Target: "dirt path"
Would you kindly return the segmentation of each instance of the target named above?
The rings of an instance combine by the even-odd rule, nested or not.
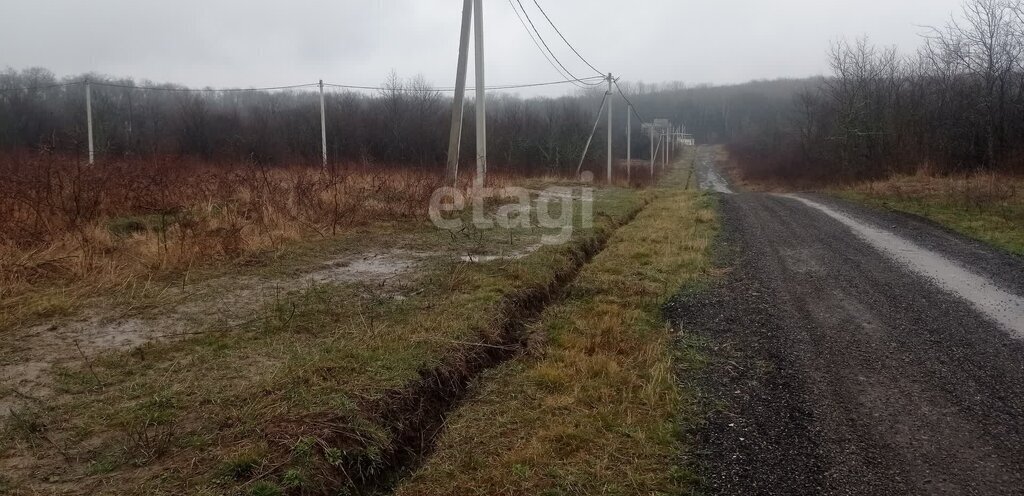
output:
[[[273,278],[254,276],[224,277],[183,286],[169,286],[159,291],[155,309],[141,311],[123,303],[98,302],[73,318],[39,324],[10,332],[0,349],[0,420],[4,419],[11,410],[46,398],[52,394],[54,368],[71,366],[109,351],[133,349],[148,343],[178,339],[209,330],[216,325],[228,329],[259,317],[256,313],[262,306],[288,293],[318,284],[361,284],[392,291],[426,259],[438,254],[395,250],[382,251],[347,254],[312,267],[292,278]]]
[[[681,327],[705,337],[712,360],[702,381],[711,394],[708,423],[698,432],[699,463],[710,493],[727,494],[1019,494],[1024,482],[1024,347],[1018,327],[1024,326],[1024,262],[917,218],[879,212],[821,196],[790,197],[745,193],[721,196],[724,229],[723,258],[735,269],[719,288],[675,302],[672,312]]]
[[[725,178],[720,173],[715,166],[715,158],[717,154],[713,148],[707,147],[700,147],[698,151],[696,168],[697,182],[701,190],[725,194],[732,194],[733,192]]]

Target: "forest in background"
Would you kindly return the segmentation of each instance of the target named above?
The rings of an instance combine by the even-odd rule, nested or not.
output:
[[[319,164],[321,155],[319,101],[316,89],[269,91],[210,91],[90,74],[60,79],[42,67],[19,71],[10,69],[0,74],[0,88],[34,88],[0,91],[0,150],[8,154],[38,152],[71,155],[83,161],[86,151],[85,79],[91,81],[95,139],[98,156],[107,158],[188,157],[210,162],[235,163],[246,161],[262,165]],[[325,96],[328,155],[331,163],[440,168],[446,160],[451,97],[419,77],[403,78],[393,73],[375,90],[329,90]],[[526,98],[497,91],[488,95],[489,161],[499,167],[536,172],[567,172],[575,169],[603,98],[603,88],[556,98]],[[468,160],[475,156],[475,107],[470,100],[464,120],[463,149]],[[648,142],[634,119],[634,157],[647,150]],[[606,133],[597,133],[590,158],[596,161]],[[620,140],[625,140],[626,122],[616,122]],[[625,158],[624,144],[619,143],[619,154]]]
[[[1024,146],[1024,7],[1016,0],[971,0],[944,26],[929,28],[918,51],[904,55],[895,48],[875,46],[868,39],[834,43],[829,52],[832,73],[826,76],[753,82],[728,86],[619,83],[645,122],[661,117],[683,125],[702,143],[726,143],[748,177],[821,181],[873,178],[922,169],[943,173],[989,170],[1022,171]],[[9,156],[22,152],[51,152],[83,158],[85,150],[84,86],[80,84],[53,86],[87,79],[112,86],[93,85],[93,105],[99,157],[190,157],[209,162],[249,162],[264,165],[319,164],[320,144],[318,97],[314,90],[216,92],[212,91],[172,91],[185,88],[91,74],[60,79],[44,69],[0,71],[0,89],[32,87],[41,89],[0,91],[0,150]],[[440,170],[446,157],[451,98],[420,77],[403,78],[393,73],[375,91],[328,91],[327,106],[328,154],[332,163],[401,166]],[[604,88],[596,85],[562,97],[523,97],[505,92],[491,92],[488,98],[489,162],[506,170],[567,174],[574,170],[595,120]],[[616,94],[615,156],[625,158],[626,115],[623,99]],[[466,162],[474,156],[474,106],[470,101],[464,123],[463,156]],[[648,159],[650,142],[634,118],[632,157]],[[587,161],[598,164],[605,149],[602,119]]]
[[[732,105],[745,106],[741,120],[720,130],[746,176],[755,179],[771,178],[828,182],[886,177],[892,174],[921,171],[941,174],[986,171],[1024,173],[1024,12],[1024,4],[1016,0],[970,0],[943,26],[928,28],[916,53],[902,54],[896,48],[875,46],[867,39],[833,44],[829,53],[832,72],[828,77],[807,80],[788,88],[794,93],[779,100],[751,85],[749,94],[759,94],[760,104],[733,98]]]

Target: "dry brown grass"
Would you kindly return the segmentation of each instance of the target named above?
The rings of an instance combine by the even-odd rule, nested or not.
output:
[[[190,265],[200,252],[204,257],[235,257],[309,234],[322,235],[373,218],[393,219],[413,216],[426,209],[426,200],[438,183],[436,176],[412,171],[326,171],[305,167],[268,168],[255,166],[207,166],[166,161],[110,163],[91,167],[48,158],[26,161],[14,161],[3,165],[4,182],[0,183],[0,239],[5,253],[22,253],[18,264],[8,266],[24,276],[66,273],[84,276],[104,261],[120,259],[122,263],[134,262],[150,268]]]
[[[617,231],[607,248],[588,265],[569,289],[566,301],[547,309],[535,329],[536,353],[491,371],[479,383],[475,396],[449,418],[434,456],[397,490],[400,495],[485,494],[678,494],[692,489],[688,470],[680,465],[679,415],[685,416],[696,392],[680,388],[673,375],[672,335],[661,319],[660,307],[680,286],[700,280],[709,268],[708,247],[717,222],[708,197],[678,189],[664,191],[631,222]]]
[[[833,193],[880,207],[906,212],[922,216],[964,234],[992,244],[1013,253],[1024,256],[1024,176],[990,172],[967,175],[934,176],[927,168],[922,168],[918,173],[911,175],[900,175],[877,181],[871,181],[833,189]]]
[[[946,176],[933,174],[928,168],[922,168],[914,175],[897,175],[883,180],[869,181],[853,185],[848,189],[871,195],[905,198],[928,199],[940,198],[970,206],[978,206],[1002,203],[1024,203],[1024,176],[1014,175],[998,172],[987,172]]]
[[[322,494],[354,475],[353,466],[370,476],[391,466],[382,454],[402,447],[385,412],[391,411],[395,394],[405,394],[423,379],[422,371],[434,369],[497,332],[508,299],[552,286],[554,278],[572,264],[582,246],[592,244],[642,205],[644,193],[619,188],[596,192],[594,229],[577,229],[570,244],[542,248],[525,258],[485,264],[466,263],[446,255],[452,239],[430,227],[408,236],[406,223],[377,227],[388,236],[381,243],[360,241],[359,250],[381,251],[389,247],[441,254],[423,260],[404,280],[386,288],[372,283],[315,284],[280,295],[248,313],[252,318],[236,324],[215,320],[186,326],[192,333],[179,339],[153,341],[135,349],[101,354],[57,370],[54,396],[34,402],[19,397],[18,420],[0,425],[0,470],[19,494],[47,493],[94,494],[275,494],[283,488],[294,494]],[[515,232],[495,230],[495,240],[527,238],[527,228]]]
[[[307,167],[270,168],[244,164],[201,164],[169,159],[120,161],[88,166],[56,156],[7,157],[0,166],[0,264],[0,308],[6,316],[0,320],[0,329],[26,315],[58,313],[76,293],[94,294],[158,275],[226,262],[244,262],[302,239],[329,237],[349,228],[368,223],[424,218],[430,195],[440,182],[436,174],[406,169],[371,170],[366,167],[328,171]]]
[[[88,280],[95,284],[124,284],[126,279],[218,261],[237,260],[280,248],[284,244],[305,238],[330,236],[354,226],[377,222],[426,218],[429,197],[442,181],[436,171],[407,168],[374,168],[363,166],[325,170],[307,166],[265,167],[252,164],[213,164],[184,161],[179,159],[122,160],[90,166],[54,155],[20,156],[0,158],[0,249],[0,302],[40,285]],[[489,186],[500,188],[508,184],[552,184],[565,178],[490,174]],[[625,185],[624,176],[615,180]]]

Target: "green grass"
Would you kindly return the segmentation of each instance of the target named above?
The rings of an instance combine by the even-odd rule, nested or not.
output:
[[[248,321],[233,326],[217,321],[189,325],[180,331],[194,334],[183,340],[148,344],[132,352],[104,354],[90,359],[90,364],[64,367],[57,376],[56,395],[34,408],[30,426],[7,426],[0,437],[0,472],[15,456],[35,459],[33,469],[12,471],[10,485],[29,492],[148,494],[279,494],[283,489],[315,491],[337,474],[324,468],[356,460],[372,460],[394,440],[373,411],[385,395],[417,379],[421,370],[435,367],[453,352],[493,331],[502,301],[525,288],[543,287],[572,264],[576,248],[641,208],[647,193],[611,188],[599,192],[594,229],[577,229],[571,244],[545,247],[523,259],[483,264],[465,264],[447,257],[428,258],[419,272],[400,287],[401,298],[378,286],[354,284],[319,284],[288,292],[259,307]],[[280,277],[293,276],[302,264],[320,259],[329,246],[332,253],[396,248],[427,251],[488,252],[510,243],[519,246],[532,242],[541,233],[528,229],[472,231],[454,235],[425,226],[394,225],[375,226],[371,236],[353,236],[293,250],[294,260],[283,259],[255,267],[251,272]],[[151,292],[141,291],[139,296],[124,299],[148,315],[161,312],[165,307],[148,299]]]
[[[689,386],[676,383],[673,371],[695,365],[700,357],[675,349],[671,333],[661,318],[661,305],[681,287],[704,279],[709,266],[709,243],[717,227],[710,198],[681,188],[688,171],[681,167],[669,178],[654,200],[629,224],[618,230],[605,250],[583,269],[562,303],[549,307],[533,330],[535,343],[531,355],[491,370],[479,379],[474,397],[447,419],[447,427],[431,460],[398,488],[399,495],[598,494],[676,494],[688,488],[692,477],[681,465],[680,451],[688,449],[680,434],[680,418],[686,419],[695,393]]]
[[[880,208],[894,210],[919,215],[967,236],[980,240],[1017,255],[1024,256],[1024,199],[981,201],[965,201],[957,196],[926,194],[899,194],[857,191],[839,191],[839,196]]]

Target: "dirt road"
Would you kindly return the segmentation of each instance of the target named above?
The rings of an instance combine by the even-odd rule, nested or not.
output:
[[[1024,298],[1024,262],[917,218],[872,210],[821,195],[720,194],[723,228],[722,261],[732,269],[718,288],[681,298],[670,309],[682,329],[698,334],[712,360],[699,381],[708,392],[708,422],[699,429],[696,463],[710,494],[1020,494],[1024,489]],[[709,150],[701,150],[702,182],[715,191],[729,191],[710,169]]]

